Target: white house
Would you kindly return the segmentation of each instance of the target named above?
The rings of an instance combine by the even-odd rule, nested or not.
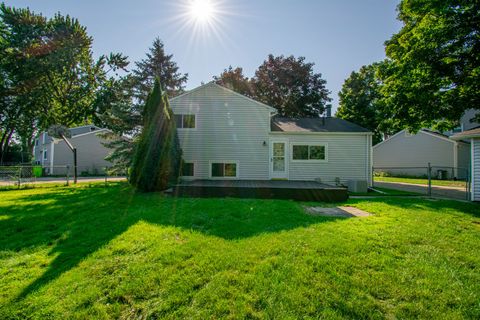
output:
[[[78,174],[86,173],[89,174],[99,174],[104,172],[105,168],[112,165],[112,164],[104,159],[113,151],[107,148],[102,143],[106,141],[101,137],[101,133],[107,132],[107,129],[103,129],[93,125],[84,125],[86,126],[75,127],[69,129],[71,136],[69,140],[73,146],[77,148],[77,160]],[[34,163],[42,166],[47,174],[65,174],[66,170],[66,166],[73,168],[73,156],[71,151],[62,139],[56,139],[48,135],[48,132],[43,132],[35,139],[34,150]]]
[[[454,141],[448,138],[448,136],[431,130],[423,129],[416,134],[412,134],[405,130],[400,131],[391,137],[373,146],[373,162],[376,170],[398,175],[421,176],[427,175],[427,168],[429,162],[433,168],[432,175],[436,176],[440,172],[446,172],[448,178],[465,178],[468,172],[470,165],[470,144],[462,141]]]
[[[471,197],[472,201],[480,201],[480,127],[473,129],[459,133],[450,138],[457,141],[462,140],[469,140],[471,145],[471,175]]]
[[[276,116],[276,109],[237,93],[214,83],[209,83],[169,100],[176,119],[179,137],[185,163],[182,175],[184,179],[218,179],[263,180],[277,179],[292,180],[315,180],[330,184],[347,184],[348,180],[365,180],[371,185],[372,156],[371,152],[372,134],[366,129],[344,120],[330,117],[290,119]]]

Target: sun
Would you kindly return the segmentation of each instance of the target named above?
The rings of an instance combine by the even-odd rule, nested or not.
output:
[[[215,12],[215,8],[213,4],[210,0],[192,0],[190,4],[189,11],[191,17],[195,20],[199,22],[208,22],[214,18]]]

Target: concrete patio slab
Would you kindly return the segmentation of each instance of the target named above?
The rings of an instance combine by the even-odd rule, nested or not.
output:
[[[319,216],[342,217],[366,217],[371,215],[371,213],[362,210],[354,207],[346,206],[340,206],[336,207],[305,207],[306,212],[309,214]]]

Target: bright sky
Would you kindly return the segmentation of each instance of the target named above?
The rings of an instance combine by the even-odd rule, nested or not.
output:
[[[141,59],[156,36],[163,40],[167,53],[172,53],[182,72],[189,74],[187,90],[212,80],[212,75],[217,75],[230,65],[243,67],[246,75],[251,77],[258,66],[264,61],[268,54],[305,56],[307,61],[315,63],[315,71],[320,72],[327,81],[327,87],[332,93],[335,108],[338,103],[338,93],[344,81],[353,70],[357,70],[363,65],[378,61],[385,57],[383,43],[402,26],[396,19],[396,6],[400,0],[165,0],[137,0],[133,1],[107,0],[5,0],[6,5],[29,8],[50,17],[57,11],[77,18],[94,39],[94,52],[96,56],[111,52],[122,52],[132,61]],[[201,2],[210,1],[206,8]]]

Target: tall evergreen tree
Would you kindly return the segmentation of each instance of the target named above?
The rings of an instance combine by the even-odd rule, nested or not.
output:
[[[137,190],[144,192],[158,191],[167,189],[168,185],[178,179],[181,160],[181,152],[173,113],[169,105],[168,98],[162,91],[158,77],[155,81],[153,89],[147,99],[144,110],[144,122],[143,129],[136,148],[131,170],[130,181]]]
[[[159,78],[162,86],[169,97],[174,97],[183,91],[189,74],[183,74],[179,72],[179,68],[173,60],[173,54],[165,54],[164,44],[158,37],[153,42],[152,46],[146,54],[146,58],[136,63],[136,67],[133,71],[133,75],[136,81],[135,90],[136,88],[136,95],[141,104],[145,103],[149,93],[152,89],[156,78]]]

